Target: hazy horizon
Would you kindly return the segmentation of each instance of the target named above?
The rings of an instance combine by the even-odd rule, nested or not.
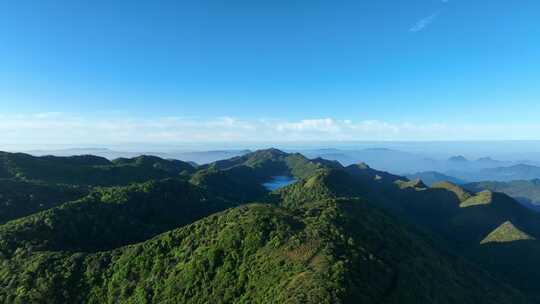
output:
[[[127,144],[79,145],[75,144],[69,145],[44,145],[40,144],[26,145],[0,145],[0,151],[33,153],[31,152],[53,152],[60,152],[60,155],[75,155],[84,152],[90,154],[99,154],[101,148],[113,152],[163,154],[171,153],[221,151],[227,151],[254,150],[272,148],[276,148],[292,152],[304,152],[317,150],[334,149],[341,151],[360,151],[368,149],[387,149],[415,154],[438,159],[445,159],[452,156],[460,155],[472,160],[485,157],[491,157],[499,160],[516,161],[540,161],[540,140],[538,141],[316,141],[272,142],[262,141],[240,142],[210,142],[188,143],[153,144],[135,143]]]

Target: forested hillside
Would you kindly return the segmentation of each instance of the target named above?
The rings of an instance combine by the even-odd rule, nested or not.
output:
[[[182,173],[191,173],[196,170],[191,164],[176,160],[167,160],[151,156],[141,156],[131,159],[117,159],[111,162],[104,158],[89,155],[66,157],[59,157],[49,156],[37,157],[20,153],[10,153],[0,152],[0,178],[15,178],[21,180],[36,180],[53,183],[59,183],[75,185],[96,185],[101,186],[124,185],[134,182],[142,182],[150,180],[177,176]]]
[[[95,157],[31,157],[26,155],[3,153],[2,172],[5,184],[0,193],[7,203],[0,205],[0,215],[6,215],[0,226],[0,302],[8,303],[540,303],[535,284],[540,278],[540,252],[537,240],[540,236],[540,216],[503,194],[489,191],[471,192],[448,182],[427,186],[422,182],[376,170],[363,163],[344,167],[338,163],[269,149],[195,168],[187,163],[148,156],[110,161]],[[283,174],[299,181],[270,193],[261,184]]]
[[[59,185],[40,182],[25,181],[16,179],[0,179],[0,225],[10,220],[25,216],[34,213],[51,208],[65,202],[77,199],[87,194],[89,189],[83,186]]]

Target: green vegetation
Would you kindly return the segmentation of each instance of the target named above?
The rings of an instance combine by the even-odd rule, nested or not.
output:
[[[10,153],[0,152],[0,178],[14,178],[22,180],[37,180],[52,183],[59,183],[77,185],[93,185],[98,186],[125,185],[132,183],[177,176],[182,173],[190,173],[196,170],[189,163],[173,160],[165,160],[157,157],[143,156],[133,159],[120,159],[110,162],[104,158],[92,156],[52,157],[53,156],[36,157],[20,153]]]
[[[18,218],[51,208],[65,202],[77,199],[85,195],[89,191],[85,187],[51,184],[40,182],[21,181],[14,179],[0,179],[0,225],[10,220]]]
[[[218,161],[209,165],[201,167],[204,169],[210,167],[219,170],[224,170],[233,168],[239,166],[246,166],[253,169],[254,177],[256,177],[258,182],[268,181],[272,176],[292,176],[296,178],[306,178],[319,171],[331,167],[341,167],[340,163],[317,159],[311,161],[299,153],[289,154],[276,149],[269,149],[267,150],[262,150],[250,153],[243,156],[233,158],[228,160]]]
[[[266,190],[258,180],[257,175],[251,167],[243,166],[238,166],[223,170],[217,170],[214,166],[207,169],[201,170],[192,175],[190,182],[218,196],[224,197],[229,200],[240,202],[250,202],[262,198],[268,194]]]
[[[395,182],[400,188],[401,189],[411,188],[414,189],[419,190],[423,190],[427,189],[427,187],[423,182],[423,181],[419,179],[414,179],[416,180],[406,181],[399,180]]]
[[[540,215],[522,206],[505,194],[488,192],[471,193],[456,185],[447,182],[438,184],[431,188],[419,188],[410,186],[421,185],[418,181],[409,182],[362,165],[345,167],[346,175],[341,169],[318,174],[308,179],[282,189],[272,195],[280,197],[283,205],[290,207],[305,206],[312,199],[347,197],[364,197],[389,211],[395,215],[436,234],[437,242],[449,250],[465,256],[491,272],[501,280],[510,282],[536,299],[539,294],[538,290],[531,287],[529,282],[537,282],[540,278],[540,271],[530,271],[540,265],[540,254],[536,256],[528,255],[526,266],[523,266],[522,254],[525,250],[518,247],[536,247],[536,240],[518,241],[512,243],[513,251],[509,251],[504,247],[490,246],[490,250],[486,249],[487,244],[480,244],[487,236],[508,220],[517,225],[522,231],[533,238],[540,236]],[[499,237],[512,238],[511,231],[498,230]],[[494,261],[492,257],[501,255],[498,250],[505,252],[505,258]]]
[[[122,187],[117,187],[97,189],[84,198],[10,222],[0,227],[0,255],[8,257],[19,251],[87,251],[91,252],[115,248],[120,246],[145,240],[155,235],[189,223],[218,211],[231,207],[232,203],[214,198],[203,190],[184,181],[169,179]]]
[[[312,202],[327,199],[343,197],[353,197],[359,195],[354,186],[354,181],[349,174],[342,170],[335,170],[329,169],[321,171],[310,177],[278,190],[272,194],[273,201],[278,203],[286,207],[299,207]]]
[[[493,199],[493,192],[489,191],[482,191],[464,200],[460,205],[461,208],[465,208],[475,206],[488,204],[492,203]]]
[[[6,216],[0,230],[0,303],[450,303],[540,303],[540,293],[534,285],[540,278],[540,215],[520,205],[507,195],[488,191],[477,193],[447,182],[428,187],[420,180],[412,180],[373,169],[363,163],[344,167],[338,163],[319,159],[310,160],[300,155],[269,149],[195,168],[186,163],[148,156],[110,161],[90,156],[67,158],[43,157],[4,153],[0,155],[0,204],[0,215]],[[260,184],[278,175],[294,176],[298,182],[270,193]]]
[[[95,254],[43,253],[15,256],[9,264],[0,271],[0,284],[9,288],[0,289],[0,299],[6,303],[226,303],[526,303],[525,299],[512,289],[501,284],[482,271],[433,248],[423,236],[411,233],[389,217],[360,200],[313,202],[308,208],[284,209],[268,205],[251,205],[236,208],[162,235],[141,244]]]

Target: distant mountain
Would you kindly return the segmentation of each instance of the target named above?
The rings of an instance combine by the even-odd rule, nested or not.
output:
[[[458,155],[460,156],[453,156],[448,159],[449,162],[468,162],[468,161],[464,156]]]
[[[248,150],[223,150],[201,151],[178,151],[156,152],[144,151],[136,152],[118,151],[105,148],[70,148],[72,149],[49,150],[33,150],[26,152],[29,154],[35,156],[59,156],[63,157],[83,155],[94,155],[106,158],[112,160],[118,158],[132,158],[144,155],[150,155],[168,159],[175,158],[187,162],[193,162],[199,164],[205,164],[216,161],[243,155],[252,151]]]
[[[412,172],[438,172],[452,176],[451,172],[472,172],[488,168],[512,166],[518,164],[525,163],[525,161],[517,162],[495,160],[489,157],[483,157],[476,160],[469,160],[460,155],[451,157],[447,159],[436,159],[420,154],[384,148],[368,148],[370,149],[354,150],[327,149],[313,150],[300,150],[301,153],[311,158],[317,157],[321,157],[325,159],[336,160],[346,166],[360,162],[364,162],[369,164],[373,167],[398,174],[408,174]]]
[[[203,151],[181,152],[169,152],[168,156],[172,158],[179,159],[185,161],[194,162],[200,165],[202,164],[206,164],[221,160],[227,159],[239,156],[242,156],[251,152],[250,150],[217,150],[213,151]]]
[[[540,179],[540,167],[535,166],[531,165],[521,164],[505,167],[501,167],[482,169],[477,171],[463,172],[453,170],[448,172],[448,174],[469,181],[484,181],[488,180],[495,181],[504,181],[523,180]]]
[[[157,156],[158,153],[140,153],[134,152],[118,151],[105,148],[70,148],[68,149],[44,150],[34,150],[26,151],[26,153],[35,156],[52,156],[65,157],[85,155],[92,155],[106,158],[111,160],[117,158],[127,158],[136,157],[145,154],[153,154]]]
[[[535,179],[531,180],[519,180],[507,182],[480,182],[465,184],[464,187],[473,191],[489,190],[504,193],[512,197],[526,206],[534,209],[540,211],[540,179]]]
[[[311,158],[320,157],[326,159],[338,161],[345,166],[363,162],[367,163],[374,167],[385,170],[397,173],[414,172],[428,170],[432,170],[436,166],[436,161],[417,154],[390,149],[382,148],[370,148],[361,150],[342,150],[334,149],[329,151],[329,149],[300,151],[303,154]]]
[[[433,171],[427,171],[423,172],[419,172],[414,174],[407,174],[406,176],[407,178],[412,180],[416,179],[420,179],[425,183],[430,186],[436,183],[444,181],[448,181],[457,184],[462,184],[466,183],[465,181],[439,172]]]

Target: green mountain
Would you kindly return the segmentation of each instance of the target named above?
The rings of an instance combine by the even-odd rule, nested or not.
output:
[[[540,303],[540,294],[534,284],[540,279],[540,215],[522,206],[505,194],[490,191],[474,192],[447,182],[428,187],[423,182],[376,170],[363,163],[343,167],[336,162],[268,149],[194,168],[186,163],[147,156],[109,161],[94,157],[66,158],[32,157],[3,153],[3,176],[15,182],[63,189],[57,195],[52,191],[45,210],[32,208],[11,217],[23,217],[0,224],[0,303],[392,303]],[[261,185],[276,176],[293,176],[297,182],[270,193]],[[63,194],[65,189],[76,189],[73,198]]]
[[[195,171],[194,167],[187,163],[175,160],[165,160],[158,157],[148,156],[142,156],[131,159],[118,159],[111,162],[104,158],[89,155],[83,156],[61,157],[48,156],[36,157],[26,154],[0,152],[0,178],[16,178],[22,180],[37,180],[52,183],[60,183],[76,185],[91,185],[100,186],[125,185],[135,182],[142,182],[154,179],[160,179],[177,176],[182,173],[191,173]]]
[[[492,191],[504,193],[512,197],[526,206],[530,207],[537,210],[540,210],[540,179],[534,179],[532,180],[518,180],[507,182],[501,182],[489,181],[465,184],[464,187],[473,191],[491,190]]]
[[[233,203],[214,197],[202,189],[184,181],[168,179],[160,181],[153,181],[128,186],[97,189],[84,198],[63,204],[57,207],[9,222],[0,227],[0,256],[9,257],[20,251],[81,251],[92,252],[116,248],[128,244],[139,242],[171,229],[187,224],[216,212],[232,207]]]
[[[535,256],[528,255],[528,263],[523,267],[522,253],[527,250],[519,248],[522,244],[528,248],[538,246],[536,239],[540,236],[540,215],[524,207],[505,194],[487,191],[476,193],[471,193],[456,185],[446,182],[437,184],[428,189],[417,181],[395,180],[395,176],[390,175],[383,178],[384,174],[368,168],[355,166],[351,168],[322,173],[303,181],[282,189],[277,193],[286,206],[305,205],[312,198],[353,197],[364,197],[397,216],[434,233],[438,242],[456,254],[463,256],[488,270],[502,280],[507,280],[536,299],[539,295],[538,290],[531,287],[532,282],[537,282],[540,278],[540,271],[536,270],[540,264],[540,254]],[[506,250],[500,246],[490,246],[490,250],[485,249],[487,244],[483,241],[492,233],[503,238],[513,238],[515,231],[503,229],[493,232],[507,221],[511,222],[520,227],[521,231],[531,237],[528,242],[513,242],[514,250],[506,253],[506,258],[493,263],[494,257],[502,255],[497,250]],[[363,170],[363,174],[346,174],[346,171],[356,171]],[[514,269],[511,274],[507,269]]]
[[[88,190],[86,187],[52,184],[41,182],[23,181],[15,179],[0,179],[0,225],[10,220],[22,217],[44,210],[54,207],[65,202],[77,199],[87,194]]]
[[[191,176],[190,182],[218,196],[224,197],[226,199],[239,202],[250,202],[265,197],[268,192],[259,181],[259,176],[253,168],[241,165],[224,170],[219,170],[214,167],[211,167],[198,171]]]
[[[146,242],[106,252],[94,253],[41,252],[17,255],[0,272],[0,296],[4,303],[282,303],[528,303],[519,293],[500,283],[481,270],[459,259],[434,248],[428,238],[405,229],[403,225],[367,203],[357,200],[332,200],[312,203],[307,208],[295,209],[282,208],[270,205],[251,205],[235,208],[161,235]]]
[[[212,168],[219,170],[225,170],[240,166],[245,166],[253,169],[254,175],[259,182],[267,181],[274,176],[290,176],[298,178],[306,178],[318,171],[329,167],[338,168],[342,166],[337,162],[320,159],[310,160],[298,153],[290,154],[276,149],[258,150],[257,151],[241,156],[215,162],[201,167],[201,169]]]

